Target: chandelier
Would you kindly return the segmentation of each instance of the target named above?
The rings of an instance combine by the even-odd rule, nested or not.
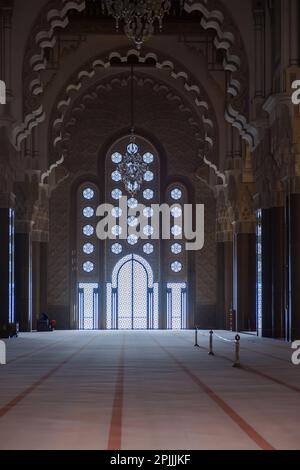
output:
[[[127,150],[121,161],[118,165],[118,170],[121,175],[121,180],[123,183],[127,192],[133,197],[140,189],[143,182],[145,173],[148,171],[148,165],[144,161],[139,151],[139,147],[136,143],[135,129],[134,122],[134,83],[133,66],[131,66],[131,135],[128,146],[127,145]]]
[[[139,191],[144,179],[144,176],[148,169],[148,165],[142,161],[143,159],[139,152],[139,148],[135,141],[135,137],[133,133],[132,135],[125,155],[122,159],[122,162],[118,165],[118,169],[121,175],[122,181],[128,193],[133,197]]]
[[[149,40],[154,35],[154,26],[156,21],[158,21],[160,33],[162,30],[163,22],[163,18],[170,13],[171,5],[171,0],[102,0],[102,11],[110,16],[114,17],[116,22],[116,30],[119,31],[120,20],[124,22],[124,31],[126,35],[135,45],[138,50],[140,50],[143,44]]]

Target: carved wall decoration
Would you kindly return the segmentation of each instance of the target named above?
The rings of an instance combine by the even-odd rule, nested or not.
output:
[[[65,155],[70,154],[68,143],[72,138],[72,128],[76,126],[79,119],[93,101],[99,100],[102,94],[113,93],[116,87],[128,87],[129,76],[124,74],[119,77],[112,78],[107,82],[100,82],[73,103],[73,108],[63,116],[65,117],[63,127],[59,127],[62,138],[60,143],[64,157],[50,167],[53,169],[66,161]],[[160,96],[161,100],[165,100],[173,102],[177,105],[178,111],[183,114],[183,119],[185,119],[193,131],[195,142],[197,142],[199,147],[204,148],[205,139],[207,139],[206,131],[197,118],[194,111],[185,103],[181,97],[174,93],[172,89],[163,83],[159,83],[153,79],[139,74],[135,76],[135,80],[138,87],[149,87]],[[221,175],[216,166],[207,159],[203,161],[215,171],[217,178]],[[57,119],[53,120],[54,131],[57,124]],[[203,154],[199,151],[199,158],[203,158]],[[42,179],[50,174],[48,173],[42,176]],[[99,102],[99,107],[102,105]]]
[[[88,82],[96,79],[98,70],[111,68],[111,63],[113,60],[115,65],[117,60],[123,64],[127,62],[129,57],[133,55],[137,58],[140,63],[147,63],[148,60],[155,60],[156,66],[159,70],[168,71],[172,80],[178,80],[182,83],[183,91],[191,96],[199,113],[199,117],[195,116],[194,123],[190,118],[191,124],[197,129],[197,136],[199,143],[199,155],[205,162],[215,173],[217,177],[225,184],[226,177],[218,168],[213,154],[217,154],[216,147],[217,140],[216,121],[212,108],[205,93],[201,89],[199,84],[193,82],[193,78],[184,70],[179,66],[170,60],[160,58],[154,53],[139,54],[133,50],[129,50],[123,53],[115,52],[110,53],[108,59],[96,59],[83,66],[71,79],[69,83],[59,97],[56,107],[57,108],[56,117],[52,119],[54,131],[52,138],[54,147],[58,147],[64,138],[62,131],[63,126],[68,109],[72,107],[74,101],[83,89],[87,87]],[[68,118],[68,125],[72,125],[73,120]],[[61,164],[61,155],[56,164]],[[199,135],[202,128],[202,137]],[[184,108],[183,103],[180,107]]]
[[[65,28],[69,24],[68,15],[69,11],[73,10],[82,11],[85,7],[85,0],[50,0],[40,14],[31,31],[26,49],[27,53],[24,58],[24,65],[25,69],[23,73],[24,112],[25,116],[23,122],[15,126],[13,131],[12,138],[13,145],[19,150],[22,142],[38,124],[44,121],[45,117],[45,113],[42,103],[42,97],[44,89],[41,76],[41,72],[46,69],[47,61],[47,55],[46,51],[54,48],[57,40],[56,33],[57,29]]]
[[[224,70],[229,72],[230,76],[228,83],[227,92],[229,96],[225,113],[225,117],[227,121],[239,130],[240,134],[250,145],[253,150],[258,142],[258,134],[257,129],[252,126],[249,121],[249,113],[248,108],[249,104],[248,75],[248,65],[245,59],[245,54],[242,41],[239,33],[237,29],[224,11],[224,6],[215,0],[200,0],[195,2],[194,0],[186,0],[184,9],[189,13],[196,11],[202,12],[201,26],[206,30],[214,30],[216,35],[214,42],[217,49],[221,49],[225,51]]]
[[[229,16],[224,12],[224,6],[213,0],[201,0],[197,2],[189,0],[185,4],[185,9],[188,14],[198,9],[202,14],[201,27],[205,30],[209,29],[215,31],[215,48],[224,50],[226,55],[224,63],[224,70],[229,72],[231,77],[227,91],[230,97],[225,114],[226,120],[239,129],[241,136],[249,142],[251,146],[255,147],[257,140],[257,130],[249,124],[246,109],[248,105],[247,82],[242,78],[246,75],[242,73],[248,66],[243,64],[244,58],[241,41],[236,29],[232,33],[233,27],[232,21],[228,31],[226,23],[230,23]],[[54,8],[54,5],[58,6],[54,0],[52,1],[53,6],[46,17],[50,24],[50,28],[41,28],[35,37],[38,50],[30,59],[30,63],[35,73],[44,69],[46,57],[43,51],[47,48],[53,48],[56,40],[55,28],[65,28],[68,23],[68,13],[72,8],[82,12],[86,6],[84,0],[76,0],[72,2],[65,0],[63,9]],[[13,133],[13,143],[19,150],[22,141],[29,135],[33,127],[44,121],[45,113],[40,99],[43,92],[43,85],[38,75],[30,81],[29,88],[31,98],[29,98],[31,112],[27,113],[22,124],[15,126]]]

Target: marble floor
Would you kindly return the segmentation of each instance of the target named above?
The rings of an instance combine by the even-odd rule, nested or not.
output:
[[[241,368],[232,368],[235,344],[214,338],[215,357],[207,355],[208,339],[204,332],[199,337],[199,348],[194,348],[194,331],[166,332],[63,332],[22,334],[19,338],[7,341],[7,365],[0,367],[0,449],[60,449],[131,450],[256,449],[300,449],[300,367],[291,364],[291,346],[282,342],[241,335]],[[233,333],[217,332],[226,339],[234,339]]]

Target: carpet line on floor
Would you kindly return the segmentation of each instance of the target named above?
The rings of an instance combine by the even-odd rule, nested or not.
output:
[[[275,450],[275,448],[266,440],[243,418],[215,392],[207,385],[203,382],[186,366],[175,356],[166,348],[155,338],[153,336],[153,341],[166,353],[195,384],[203,391],[224,411],[226,415],[230,417],[251,440],[262,450]]]
[[[122,444],[122,431],[123,415],[124,393],[124,386],[125,364],[125,335],[123,335],[118,369],[116,381],[115,391],[109,432],[107,450],[121,450]]]
[[[19,394],[5,405],[0,408],[0,418],[4,417],[8,413],[18,405],[22,400],[26,398],[36,389],[52,376],[65,365],[69,362],[75,357],[79,354],[97,338],[93,336],[93,338],[58,364],[30,386],[28,387]]]
[[[241,371],[248,372],[261,377],[286,388],[290,390],[299,394],[300,392],[300,388],[291,384],[289,384],[266,373],[260,371],[256,369],[251,366],[249,366],[241,364],[240,368],[239,368]],[[233,359],[230,358],[221,354],[215,353],[214,358],[220,358],[230,362],[233,363]],[[177,335],[178,339],[179,338],[186,343],[188,342],[184,337]],[[203,350],[208,351],[204,346],[198,344],[198,348]]]

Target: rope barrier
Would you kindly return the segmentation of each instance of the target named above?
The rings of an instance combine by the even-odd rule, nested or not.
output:
[[[208,355],[213,356],[215,355],[213,346],[214,346],[213,338],[214,336],[222,341],[235,345],[235,357],[233,365],[233,367],[237,368],[241,367],[240,358],[240,342],[241,338],[238,334],[236,335],[234,341],[219,335],[211,330],[210,329],[209,334],[207,334],[199,332],[199,328],[197,326],[195,329],[195,347],[200,348],[198,341],[198,336],[209,337],[209,346]]]

